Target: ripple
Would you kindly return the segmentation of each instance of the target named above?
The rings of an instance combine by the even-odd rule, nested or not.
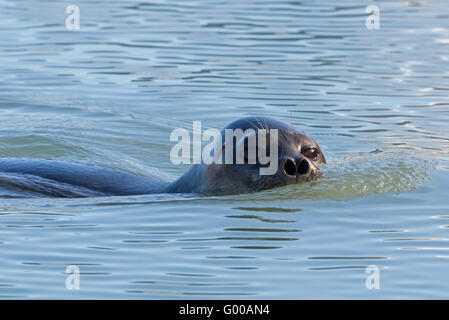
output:
[[[331,199],[347,199],[385,193],[400,193],[415,189],[429,180],[436,168],[436,162],[432,159],[418,157],[411,153],[403,152],[371,152],[369,153],[337,154],[329,157],[327,165],[323,166],[324,177],[314,182],[288,186],[249,195],[252,200],[266,199],[269,197],[275,199],[314,199],[318,200]]]

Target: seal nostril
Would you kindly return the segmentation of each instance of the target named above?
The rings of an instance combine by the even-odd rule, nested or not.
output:
[[[309,172],[310,166],[307,160],[303,159],[302,159],[299,164],[297,169],[297,173],[300,175],[303,175]]]
[[[296,175],[296,166],[295,162],[291,159],[286,159],[283,166],[284,170],[284,171],[287,175],[294,176]]]

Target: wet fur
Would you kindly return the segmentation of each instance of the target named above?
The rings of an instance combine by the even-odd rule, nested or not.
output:
[[[240,128],[244,131],[249,128],[257,129],[278,129],[279,145],[278,153],[279,157],[278,171],[275,175],[265,176],[259,175],[259,166],[255,164],[234,165],[230,164],[195,164],[182,176],[177,180],[171,183],[158,181],[139,175],[102,167],[47,160],[25,159],[0,159],[0,193],[28,197],[58,197],[65,198],[132,195],[162,193],[201,193],[224,194],[254,192],[293,183],[316,179],[318,175],[317,163],[326,163],[318,144],[302,132],[287,124],[277,120],[265,117],[247,117],[233,122],[223,129],[222,134],[224,138],[224,130]],[[309,161],[312,169],[310,176],[296,180],[285,176],[281,169],[281,162],[286,157],[303,157],[298,149],[298,143],[306,143],[318,149],[320,156],[317,162]]]

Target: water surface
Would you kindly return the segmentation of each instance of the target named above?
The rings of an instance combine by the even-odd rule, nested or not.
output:
[[[380,9],[380,30],[367,30],[365,8],[372,2],[336,1],[97,1],[0,1],[0,156],[42,158],[102,165],[171,181],[185,172],[189,167],[173,165],[169,159],[171,131],[179,127],[191,129],[193,120],[201,120],[204,128],[220,128],[239,117],[254,115],[275,116],[305,131],[319,142],[327,158],[326,176],[316,183],[280,188],[254,194],[217,197],[190,195],[158,195],[81,199],[0,199],[0,298],[134,298],[171,299],[240,298],[244,299],[355,298],[449,298],[449,203],[446,195],[449,185],[449,14],[446,1],[375,1]],[[75,32],[65,29],[65,8],[72,3],[80,7],[81,29]],[[67,290],[65,270],[68,265],[77,265],[81,273],[79,290]],[[380,290],[368,290],[365,285],[367,265],[380,268]]]

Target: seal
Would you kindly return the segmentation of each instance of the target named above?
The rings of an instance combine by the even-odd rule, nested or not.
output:
[[[318,143],[303,132],[288,124],[272,118],[256,116],[243,118],[231,123],[221,131],[222,137],[226,136],[226,129],[247,131],[249,129],[267,133],[266,145],[257,140],[257,150],[268,150],[272,141],[269,137],[273,134],[275,128],[277,133],[277,145],[276,170],[271,174],[262,176],[260,168],[269,166],[256,159],[255,163],[247,160],[249,149],[248,136],[244,136],[243,153],[244,163],[233,162],[229,163],[225,161],[210,164],[202,163],[193,165],[183,176],[173,182],[162,182],[139,175],[93,165],[78,164],[49,160],[0,158],[0,190],[5,190],[17,196],[73,198],[82,197],[118,196],[164,193],[234,194],[254,192],[296,183],[315,180],[320,178],[319,165],[327,162]],[[237,143],[231,143],[235,161],[238,150]],[[224,139],[220,141],[223,151],[229,142]]]

